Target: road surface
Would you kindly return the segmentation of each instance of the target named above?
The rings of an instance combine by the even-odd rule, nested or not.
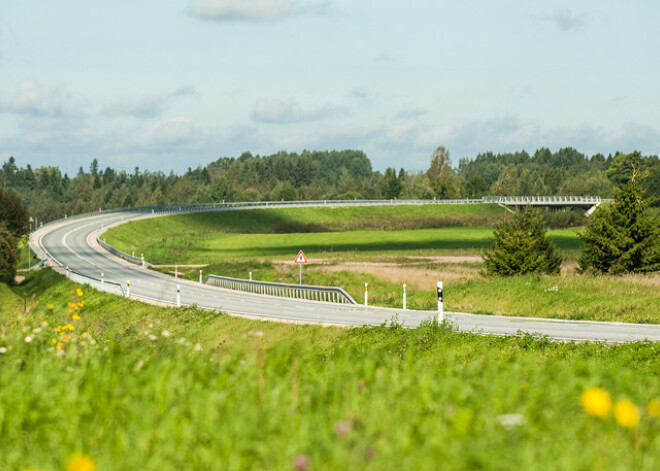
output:
[[[125,289],[130,279],[130,297],[152,303],[175,305],[179,285],[182,306],[196,304],[201,307],[222,311],[232,314],[254,318],[305,323],[313,323],[352,326],[359,325],[379,325],[395,319],[407,327],[414,327],[438,314],[433,311],[421,311],[339,304],[279,298],[227,290],[173,277],[130,264],[111,255],[96,243],[96,236],[109,226],[139,217],[144,217],[144,213],[124,213],[107,214],[75,220],[66,221],[43,228],[34,235],[32,240],[47,253],[55,265],[65,266],[78,273],[99,280],[102,272],[106,282],[120,283]],[[584,341],[611,341],[616,342],[645,340],[660,341],[660,325],[652,325],[494,316],[451,312],[446,312],[445,317],[458,331],[500,335],[539,334],[554,339]]]

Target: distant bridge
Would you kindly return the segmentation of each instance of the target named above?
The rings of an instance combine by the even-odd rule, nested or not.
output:
[[[484,203],[495,203],[508,206],[525,206],[564,207],[581,207],[593,209],[602,203],[611,202],[611,199],[604,199],[597,196],[499,196],[495,197],[482,197]]]

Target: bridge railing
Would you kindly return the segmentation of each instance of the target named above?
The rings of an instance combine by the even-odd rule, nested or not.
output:
[[[597,196],[496,196],[492,197],[483,197],[483,202],[488,203],[495,203],[515,205],[529,204],[534,205],[595,205],[604,202],[609,202],[609,199],[603,199]]]
[[[236,278],[213,275],[208,275],[204,283],[210,285],[226,289],[271,296],[344,304],[356,304],[355,300],[342,288],[338,287],[330,287],[310,285],[304,285],[248,280]]]

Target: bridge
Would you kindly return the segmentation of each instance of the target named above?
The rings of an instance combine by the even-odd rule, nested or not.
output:
[[[497,196],[495,197],[482,197],[483,203],[493,203],[510,206],[525,206],[562,207],[580,207],[591,208],[614,200],[608,199],[604,199],[597,196]]]

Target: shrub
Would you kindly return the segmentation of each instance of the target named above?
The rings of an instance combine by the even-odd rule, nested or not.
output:
[[[557,274],[561,268],[562,258],[553,242],[545,235],[545,227],[539,211],[527,207],[523,210],[517,212],[512,216],[507,218],[496,226],[491,244],[491,249],[485,255],[486,270],[489,275],[501,275],[506,276],[535,273],[540,274]]]

